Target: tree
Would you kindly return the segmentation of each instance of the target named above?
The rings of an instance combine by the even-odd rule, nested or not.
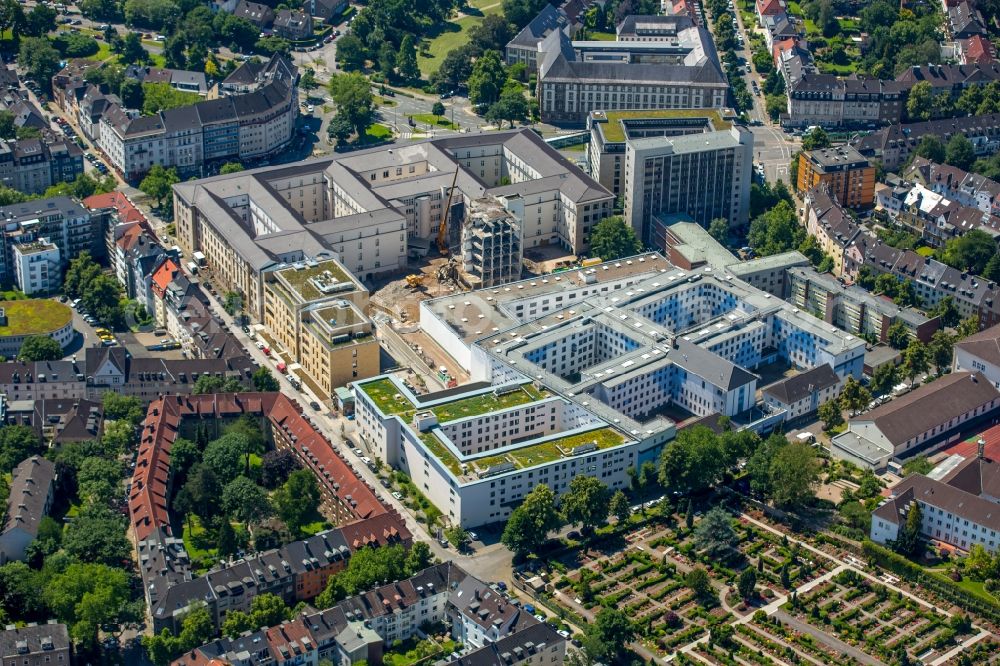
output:
[[[28,37],[21,40],[19,53],[17,62],[19,66],[24,68],[27,78],[33,79],[46,89],[50,88],[52,76],[60,69],[61,55],[46,37]]]
[[[527,118],[529,111],[529,105],[520,88],[515,84],[502,92],[499,100],[490,106],[486,114],[487,119],[498,126],[502,126],[503,122],[509,122],[512,129],[516,121],[523,121]]]
[[[733,18],[731,14],[727,12],[716,17],[714,28],[715,28],[715,39],[717,46],[720,51],[728,51],[733,50],[736,44],[736,31]]]
[[[156,200],[158,207],[162,207],[164,199],[169,196],[172,190],[172,185],[180,181],[175,168],[166,169],[160,165],[154,165],[150,170],[144,179],[140,182],[139,189],[146,194]]]
[[[659,461],[658,478],[663,486],[682,493],[698,492],[716,483],[732,461],[727,459],[720,439],[706,426],[695,426],[681,431],[671,445],[663,449]]]
[[[246,467],[244,457],[248,455],[250,448],[250,444],[247,437],[239,433],[229,432],[207,445],[203,454],[203,461],[206,466],[211,469],[220,482],[225,485],[236,478],[242,468]]]
[[[44,37],[51,31],[56,30],[56,21],[57,13],[54,8],[47,5],[38,4],[33,7],[31,11],[25,14],[22,32],[24,35],[32,37]]]
[[[338,107],[338,115],[343,114],[358,135],[363,136],[366,129],[372,120],[374,109],[374,99],[369,82],[363,75],[356,73],[349,73],[336,76],[331,79],[329,87],[333,101]]]
[[[803,149],[808,151],[828,148],[831,144],[829,137],[823,128],[817,127],[803,137],[802,144]]]
[[[280,390],[280,385],[278,381],[273,375],[268,367],[262,366],[252,374],[252,382],[255,389],[262,392],[275,392]]]
[[[144,115],[154,115],[161,111],[192,105],[200,100],[200,96],[196,93],[179,90],[173,87],[168,83],[142,83],[143,103],[142,110]]]
[[[875,368],[870,385],[870,389],[874,394],[883,395],[887,393],[895,386],[898,381],[898,371],[896,366],[892,363],[886,363]]]
[[[1000,253],[997,253],[988,261],[983,270],[982,274],[987,280],[995,282],[1000,282]]]
[[[609,662],[614,661],[626,652],[626,646],[637,636],[637,630],[623,610],[616,608],[601,608],[597,613],[593,621],[586,629],[584,640],[584,646],[587,654],[591,659]]]
[[[787,443],[775,453],[770,466],[771,488],[770,496],[776,505],[788,507],[793,509],[800,508],[815,496],[815,488],[819,481],[820,471],[820,463],[812,446],[801,442]]]
[[[448,52],[435,73],[431,76],[431,80],[435,85],[439,92],[443,93],[456,88],[470,77],[472,70],[472,52],[474,48],[469,43]]]
[[[459,525],[455,525],[444,529],[444,535],[450,544],[457,549],[461,550],[469,540],[468,532]]]
[[[628,499],[622,490],[617,490],[611,497],[609,509],[611,514],[615,516],[620,524],[625,524],[631,516],[631,507]]]
[[[145,417],[146,411],[141,400],[135,396],[131,396],[109,391],[102,396],[102,405],[106,419],[126,422],[133,427],[138,425]]]
[[[131,546],[125,535],[126,522],[123,516],[112,511],[109,507],[101,505],[86,505],[67,527],[63,540],[63,547],[67,553],[82,562],[105,564],[109,566],[118,566],[131,558]]]
[[[910,88],[907,100],[907,112],[910,120],[915,121],[927,120],[931,117],[933,109],[935,105],[935,96],[930,82],[926,81],[920,81]]]
[[[479,57],[474,64],[468,79],[469,99],[475,105],[485,108],[497,101],[507,79],[507,74],[499,51],[493,50],[488,50]]]
[[[501,543],[518,555],[523,555],[537,549],[547,538],[548,532],[558,527],[560,523],[560,516],[556,506],[554,494],[546,484],[538,484],[525,498],[521,505],[511,513],[501,538]]]
[[[434,116],[437,117],[443,116],[445,113],[445,107],[443,103],[439,101],[433,103],[431,111]]]
[[[697,548],[703,551],[713,560],[730,558],[735,552],[739,539],[732,527],[730,516],[725,510],[717,506],[704,515],[694,532],[694,543]]]
[[[699,566],[694,568],[686,574],[684,581],[686,586],[693,591],[698,599],[703,600],[709,597],[712,591],[709,577],[706,571]]]
[[[74,640],[88,648],[92,647],[101,626],[105,624],[115,624],[131,619],[135,614],[130,602],[131,597],[128,573],[124,570],[98,563],[70,563],[63,571],[51,577],[44,587],[44,598],[53,615],[60,621],[69,625],[70,634]]]
[[[911,341],[909,330],[902,321],[896,321],[887,329],[886,336],[886,340],[891,348],[898,350],[904,350],[910,345]]]
[[[852,376],[849,376],[845,382],[840,396],[840,400],[843,407],[856,414],[864,409],[871,401],[872,396],[866,388]]]
[[[944,162],[946,158],[946,147],[939,136],[932,134],[926,134],[921,139],[914,152],[915,155],[939,164]]]
[[[953,358],[954,337],[942,330],[938,330],[933,335],[929,347],[930,356],[938,375],[942,374],[951,367]]]
[[[412,81],[420,79],[420,72],[417,60],[416,43],[416,39],[413,35],[408,33],[404,37],[400,45],[399,53],[397,57],[396,64],[400,77],[407,81]]]
[[[294,535],[298,535],[302,528],[317,511],[320,501],[320,491],[315,477],[311,471],[302,469],[291,473],[283,486],[274,493],[273,500],[277,515],[284,521],[290,532]]]
[[[271,515],[272,511],[271,505],[263,489],[245,476],[240,475],[224,486],[222,494],[222,507],[228,515],[247,525],[260,521]]]
[[[245,169],[242,164],[238,162],[226,162],[220,169],[220,174],[224,175],[229,174],[241,172]]]
[[[5,425],[0,427],[0,474],[8,473],[23,460],[33,455],[44,453],[45,447],[37,434],[31,427],[22,425]]]
[[[366,48],[363,42],[355,35],[349,32],[337,40],[336,49],[336,57],[338,65],[345,71],[350,72],[363,69],[366,61]]]
[[[780,569],[779,574],[781,585],[788,590],[791,586],[790,566],[788,561],[785,561],[782,565]]]
[[[728,245],[729,228],[728,221],[724,218],[714,218],[711,222],[708,228],[708,232],[715,240],[724,245]]]
[[[218,554],[222,557],[233,557],[238,551],[238,546],[235,532],[232,526],[228,520],[223,520],[220,525],[217,537],[217,548]]]
[[[963,170],[969,170],[976,159],[975,149],[971,141],[962,133],[956,132],[952,136],[947,145],[945,161],[949,164]]]
[[[22,344],[18,353],[19,360],[31,362],[38,361],[52,361],[61,359],[63,355],[63,349],[61,345],[53,339],[45,335],[27,337]]]
[[[291,51],[291,43],[286,39],[272,35],[261,38],[255,43],[255,49],[264,54],[270,56],[276,54],[289,55]]]
[[[976,579],[982,581],[990,577],[994,570],[994,560],[981,543],[972,545],[964,562],[966,571]]]
[[[84,459],[77,473],[78,496],[88,504],[93,504],[109,506],[112,501],[120,497],[123,473],[122,466],[118,460],[95,456],[91,456]]]
[[[283,484],[292,472],[300,468],[297,458],[290,450],[286,449],[268,451],[263,457],[261,467],[261,483],[265,488],[274,489]],[[173,448],[171,454],[173,466]],[[176,441],[174,447],[176,448]]]
[[[904,375],[909,378],[912,386],[916,377],[928,371],[930,363],[930,355],[926,345],[914,339],[904,352],[903,369]]]
[[[204,521],[208,520],[218,515],[221,510],[222,487],[213,471],[207,466],[203,464],[197,464],[190,470],[187,480],[175,499],[174,504],[177,509],[183,513],[193,513]],[[180,501],[183,506],[177,506]]]
[[[990,235],[980,229],[973,229],[962,235],[948,240],[943,249],[938,251],[937,258],[948,265],[961,271],[968,271],[977,275],[981,274],[988,263],[997,253],[997,244]]]
[[[960,322],[960,314],[956,306],[952,296],[946,296],[939,301],[936,306],[929,311],[929,315],[940,317],[942,325],[946,327],[954,327]],[[998,253],[994,258],[1000,257]]]
[[[978,315],[973,314],[969,317],[959,322],[956,332],[957,339],[960,340],[976,333],[980,330],[980,323]]]
[[[912,558],[918,557],[922,548],[921,537],[922,510],[919,502],[911,502],[903,525],[899,530],[897,538],[892,544],[894,549],[902,555]]]
[[[595,225],[591,233],[590,244],[590,256],[599,257],[605,261],[609,261],[637,254],[641,251],[642,246],[632,227],[625,222],[623,216],[610,216],[602,220]]]
[[[741,572],[737,584],[737,589],[742,599],[748,601],[753,599],[756,595],[755,589],[757,581],[756,573],[753,568],[748,567]]]
[[[748,234],[748,245],[754,249],[759,256],[767,256],[793,250],[801,245],[806,236],[804,228],[798,224],[793,207],[783,199],[772,208],[752,220]]]
[[[32,569],[25,562],[11,561],[0,567],[0,607],[6,612],[8,619],[12,619],[12,611],[16,611],[16,618],[28,621],[41,621],[51,616],[44,597],[44,584],[42,580],[43,572]]]
[[[830,431],[844,423],[841,402],[836,398],[832,398],[819,406],[817,413],[819,418],[823,423],[824,430]]]
[[[562,509],[568,522],[581,524],[584,532],[591,532],[606,522],[610,504],[610,493],[607,487],[595,477],[581,475],[573,478],[567,491],[562,498]]]
[[[404,576],[411,576],[428,567],[433,559],[429,545],[425,542],[415,542],[407,552],[404,564]]]

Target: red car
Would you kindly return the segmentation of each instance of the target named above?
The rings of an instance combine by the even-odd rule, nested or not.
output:
[[[270,348],[268,347],[264,347],[263,350],[262,350],[265,355],[270,356],[271,352]]]

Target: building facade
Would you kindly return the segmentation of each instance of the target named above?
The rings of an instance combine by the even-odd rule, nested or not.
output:
[[[806,151],[802,151],[799,156],[796,189],[803,194],[811,189],[822,186],[844,206],[851,208],[864,208],[872,205],[874,201],[875,169],[861,154],[849,146]]]

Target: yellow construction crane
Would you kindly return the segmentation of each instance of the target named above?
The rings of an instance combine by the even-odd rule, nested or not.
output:
[[[447,231],[447,226],[452,198],[460,167],[456,167],[456,169],[451,186],[449,189],[447,201],[442,215],[442,219],[437,236],[437,244],[439,252],[443,256],[448,256],[450,253],[447,243],[446,237]]]

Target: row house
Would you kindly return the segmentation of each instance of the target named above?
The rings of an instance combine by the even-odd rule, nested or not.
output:
[[[987,216],[1000,216],[1000,183],[980,175],[968,172],[950,165],[933,163],[924,158],[917,157],[901,175],[904,179],[923,185],[928,189],[963,205],[974,207]],[[986,224],[992,229],[994,225]]]
[[[809,190],[803,195],[804,202],[805,224],[808,234],[815,237],[824,253],[832,257],[834,264],[834,274],[838,276],[843,275],[844,253],[855,241],[865,231],[840,204],[835,196],[831,195],[828,188],[821,186]]]
[[[986,114],[974,116],[933,120],[914,123],[893,124],[854,139],[850,142],[862,155],[880,161],[885,170],[892,172],[908,164],[916,149],[925,136],[936,136],[946,145],[955,134],[964,135],[972,144],[977,157],[985,157],[993,154],[1000,150],[1000,114]]]

